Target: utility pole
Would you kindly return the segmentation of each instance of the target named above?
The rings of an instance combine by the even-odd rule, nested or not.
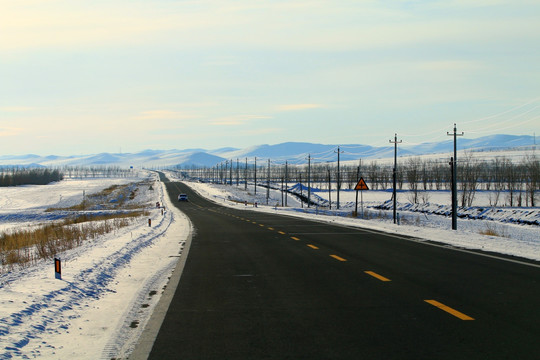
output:
[[[308,156],[308,195],[307,197],[308,201],[307,205],[309,209],[310,205],[310,188],[311,186],[310,181],[311,177],[310,174],[310,170],[311,158],[309,153]]]
[[[465,133],[458,134],[456,124],[454,125],[453,133],[446,132],[448,136],[454,136],[454,156],[450,162],[452,173],[452,229],[457,231],[457,136],[463,136]]]
[[[230,186],[234,185],[233,184],[233,161],[231,158],[230,163]]]
[[[255,158],[254,169],[254,193],[256,196],[257,182],[257,165],[256,161],[257,159],[255,156],[254,160]]]
[[[397,145],[398,143],[402,143],[402,140],[397,141],[397,132],[395,135],[394,141],[390,140],[389,141],[390,143],[394,143],[395,147],[394,156],[393,179],[393,221],[395,225],[396,223],[396,219],[397,195],[396,189],[397,181]]]
[[[283,192],[284,186],[284,177],[282,174],[281,179],[281,207],[285,206],[284,205],[284,200],[283,196],[284,196]]]
[[[302,196],[303,198],[302,183],[302,177],[301,172],[299,176],[300,190],[300,196],[301,206],[303,209],[303,201]]]
[[[245,191],[247,191],[247,185],[248,169],[248,159],[246,156],[245,169]]]
[[[268,163],[267,180],[267,193],[266,202],[267,206],[269,204],[270,188],[270,159],[268,159]]]
[[[339,211],[340,205],[340,153],[344,153],[341,151],[340,152],[340,148],[338,145],[337,154],[338,158],[336,159],[338,160],[337,163],[337,205],[336,209],[338,209]]]
[[[287,207],[287,200],[288,194],[287,196],[288,190],[288,161],[286,161],[285,166],[285,207]]]
[[[354,216],[357,217],[358,217],[358,211],[357,213],[358,203],[358,190],[356,190],[356,196],[355,209]],[[357,168],[357,176],[356,180],[358,184],[360,177],[360,164]]]
[[[236,185],[238,188],[239,184],[239,158],[237,158],[237,162],[236,177]]]

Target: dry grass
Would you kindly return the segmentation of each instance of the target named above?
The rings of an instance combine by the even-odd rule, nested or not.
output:
[[[495,225],[497,224],[492,224],[489,222],[486,223],[486,228],[483,230],[479,231],[479,234],[490,236],[503,237],[510,237],[508,233],[504,228],[500,228]]]
[[[0,264],[9,271],[17,264],[23,266],[34,263],[37,259],[50,258],[61,252],[81,245],[83,241],[94,239],[100,236],[129,225],[137,218],[148,213],[143,211],[137,211],[128,213],[95,216],[83,215],[66,219],[62,221],[43,225],[33,229],[21,229],[0,234]]]
[[[113,185],[97,193],[88,195],[85,198],[81,203],[70,207],[62,208],[49,208],[45,210],[46,212],[61,211],[81,211],[101,209],[143,209],[147,204],[141,204],[131,203],[137,196],[139,186],[148,185],[148,184],[144,182],[136,183],[121,185]]]
[[[62,252],[79,246],[85,241],[93,239],[129,225],[134,222],[137,217],[150,215],[143,209],[148,207],[148,204],[141,204],[134,202],[140,186],[149,186],[148,181],[123,185],[113,185],[97,193],[88,195],[80,204],[66,208],[50,208],[45,211],[73,211],[74,215],[63,220],[40,225],[36,227],[21,229],[0,233],[0,272],[13,270],[16,266],[23,267],[31,265],[40,259],[51,258]],[[93,210],[99,209],[122,209],[129,212],[104,215],[77,214],[78,211]]]

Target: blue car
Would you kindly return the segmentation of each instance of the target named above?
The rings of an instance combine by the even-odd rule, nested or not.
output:
[[[188,197],[187,194],[179,194],[178,197],[178,201],[188,201]]]

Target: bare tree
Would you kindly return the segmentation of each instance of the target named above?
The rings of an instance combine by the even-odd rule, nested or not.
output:
[[[418,189],[420,177],[421,162],[420,158],[411,158],[407,161],[405,173],[409,189],[411,192],[409,195],[409,200],[414,203],[418,203]]]
[[[459,172],[460,172],[459,176],[460,182],[459,182],[461,194],[460,193],[461,201],[461,206],[472,206],[475,195],[477,189],[479,176],[480,175],[478,163],[473,157],[472,153],[466,153],[461,157],[465,159],[460,161]]]
[[[530,206],[534,207],[536,203],[535,199],[535,195],[539,188],[540,184],[540,162],[536,154],[531,156],[527,156],[524,161],[524,168],[525,172],[524,175],[525,185],[528,200],[527,202],[528,204],[530,200]]]

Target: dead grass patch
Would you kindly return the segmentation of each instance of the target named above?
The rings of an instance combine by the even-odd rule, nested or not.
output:
[[[483,230],[479,230],[479,234],[490,236],[501,237],[510,237],[507,231],[503,228],[497,227],[496,224],[493,224],[489,222],[486,223],[486,228]]]
[[[10,271],[16,265],[24,266],[31,264],[40,259],[47,258],[52,258],[59,253],[81,245],[84,241],[93,239],[129,225],[137,218],[149,214],[144,210],[124,213],[93,216],[88,214],[84,214],[41,226],[31,229],[20,229],[0,234],[0,265]]]

